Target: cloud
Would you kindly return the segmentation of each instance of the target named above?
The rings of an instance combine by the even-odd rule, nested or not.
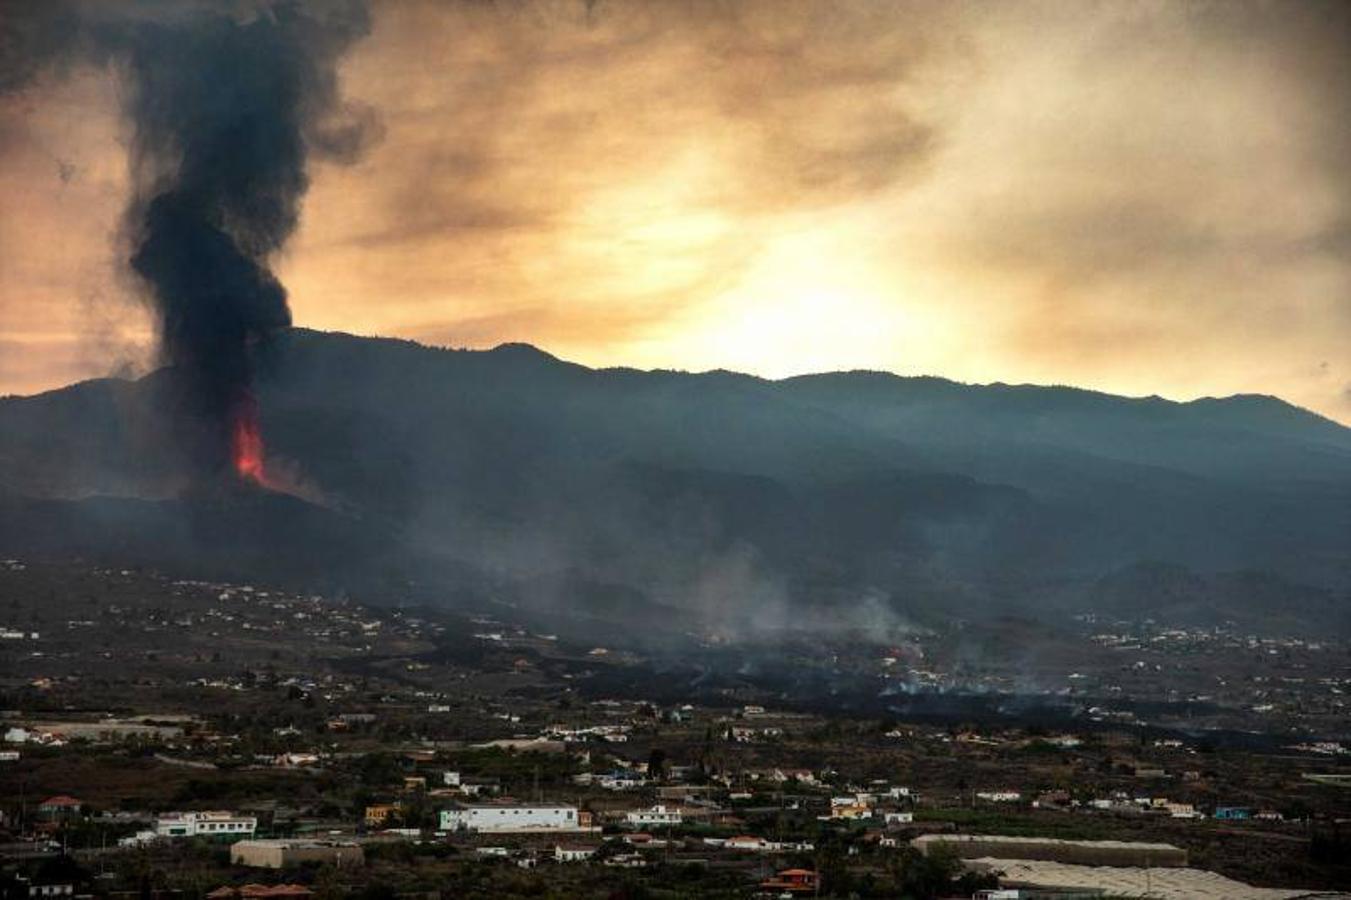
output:
[[[548,310],[526,337],[555,333],[561,317],[592,323],[594,341],[629,338],[663,317],[685,318],[742,276],[784,216],[853,203],[918,177],[936,142],[905,86],[925,62],[942,27],[932,11],[899,17],[868,2],[695,2],[686,4],[545,2],[493,4],[398,3],[377,7],[374,33],[344,72],[350,92],[381,111],[388,137],[364,166],[317,180],[311,210],[325,209],[322,226],[311,219],[295,258],[311,252],[356,270],[357,280],[385,283],[400,316],[431,317],[411,310],[419,296],[447,322],[521,321],[526,311]]]
[[[1123,392],[1184,396],[1241,391],[1276,392],[1326,412],[1344,415],[1323,383],[1308,376],[1303,359],[1345,357],[1334,348],[1351,338],[1351,262],[1346,255],[1351,179],[1343,162],[1351,149],[1345,118],[1332,112],[1351,102],[1347,6],[1303,4],[1297,12],[1263,3],[1145,4],[1025,4],[971,21],[971,40],[984,74],[943,104],[944,153],[899,217],[893,249],[913,267],[935,273],[960,299],[955,317],[967,351],[949,371],[961,377],[1067,381]]]
[[[297,235],[279,265],[301,324],[483,346],[520,339],[589,363],[744,368],[770,373],[865,366],[983,381],[1049,381],[1176,397],[1251,391],[1277,393],[1331,415],[1351,418],[1338,386],[1351,379],[1351,169],[1351,53],[1351,8],[1344,4],[963,2],[503,0],[495,3],[384,2],[373,5],[372,31],[340,69],[349,114],[378,113],[384,139],[349,166],[317,165]],[[30,91],[22,117],[52,155],[0,146],[0,188],[35,212],[23,230],[0,222],[0,254],[22,246],[23,266],[0,270],[0,334],[23,325],[38,282],[49,307],[71,261],[106,254],[107,231],[75,217],[75,199],[117,182],[115,138],[78,95]],[[73,161],[81,175],[62,187],[52,157]],[[1327,374],[1311,373],[1307,360],[1329,360]]]

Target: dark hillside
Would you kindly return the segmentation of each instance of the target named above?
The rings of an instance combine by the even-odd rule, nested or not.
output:
[[[1138,576],[1161,566],[1172,594],[1187,584],[1191,599],[1169,607],[1191,618],[1221,617],[1232,600],[1249,615],[1288,599],[1295,618],[1326,615],[1351,589],[1351,431],[1273,398],[1247,396],[1179,403],[1052,387],[968,386],[937,379],[848,372],[772,381],[724,372],[700,374],[587,369],[521,344],[480,351],[437,350],[406,342],[294,330],[266,358],[259,392],[270,463],[314,502],[276,497],[225,504],[191,489],[158,411],[175,388],[169,370],[132,382],[103,379],[35,397],[0,399],[0,487],[6,494],[0,552],[116,554],[340,583],[460,587],[470,571],[535,598],[584,599],[604,615],[622,618],[625,596],[643,596],[635,608],[682,609],[721,621],[825,611],[844,616],[866,603],[907,616],[1003,609],[1046,614],[1068,603],[1146,609],[1157,603],[1158,580]]]

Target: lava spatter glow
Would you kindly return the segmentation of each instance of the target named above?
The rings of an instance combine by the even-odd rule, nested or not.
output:
[[[236,406],[231,425],[232,459],[236,475],[242,480],[249,481],[264,487],[268,486],[266,475],[264,445],[259,424],[257,404],[253,397],[247,397]]]

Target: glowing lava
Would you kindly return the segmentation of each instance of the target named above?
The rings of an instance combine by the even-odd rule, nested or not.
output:
[[[235,471],[239,478],[266,487],[267,483],[264,461],[264,446],[258,420],[257,404],[252,397],[247,397],[236,406],[231,429],[232,458]]]

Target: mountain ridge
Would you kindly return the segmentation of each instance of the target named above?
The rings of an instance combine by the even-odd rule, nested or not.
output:
[[[909,375],[883,369],[863,368],[832,370],[771,377],[721,367],[703,370],[656,367],[647,369],[630,365],[594,366],[566,359],[538,345],[525,341],[506,341],[486,348],[460,347],[422,342],[415,339],[295,326],[287,331],[293,334],[306,334],[366,342],[400,345],[441,353],[486,355],[522,352],[567,365],[595,372],[611,372],[624,371],[649,374],[713,375],[726,374],[769,383],[779,383],[842,376],[869,376],[905,382],[929,382],[965,388],[997,388],[1062,390],[1129,401],[1154,402],[1180,406],[1242,400],[1269,401],[1332,423],[1345,430],[1351,428],[1276,395],[1257,392],[1239,392],[1227,395],[1206,395],[1186,400],[1179,400],[1157,395],[1128,395],[1066,383],[1014,382],[965,382],[945,376],[930,374]],[[86,383],[103,381],[122,382],[140,380],[119,376],[97,376],[29,394],[0,394],[0,400],[31,398],[66,390]]]
[[[1241,392],[1225,395],[1208,395],[1179,400],[1156,394],[1130,395],[1065,383],[1013,382],[965,382],[944,376],[928,374],[909,375],[881,369],[861,368],[804,373],[779,377],[769,377],[722,367],[705,370],[691,370],[661,367],[643,368],[628,365],[592,366],[563,358],[537,345],[522,341],[506,341],[489,348],[455,347],[424,343],[408,338],[360,335],[355,333],[295,327],[290,332],[398,345],[439,353],[531,357],[539,360],[593,373],[617,373],[654,376],[667,375],[706,377],[724,376],[772,385],[835,379],[871,379],[908,385],[930,385],[963,390],[1004,392],[1057,393],[1067,396],[1081,396],[1128,404],[1177,408],[1257,408],[1329,426],[1351,443],[1351,426],[1272,394],[1256,392]],[[29,394],[0,394],[0,401],[26,400],[62,393],[88,385],[134,383],[145,377],[97,376]]]
[[[589,589],[738,623],[754,608],[849,610],[862,597],[879,597],[899,615],[984,607],[1042,610],[1090,603],[1110,575],[1148,562],[1181,567],[1196,577],[1174,579],[1197,596],[1189,609],[1216,610],[1226,590],[1271,599],[1287,583],[1292,595],[1351,590],[1351,430],[1264,396],[1182,402],[1055,387],[968,386],[942,378],[862,371],[768,379],[736,373],[587,368],[521,343],[481,351],[425,347],[414,342],[297,329],[282,335],[259,361],[258,397],[272,464],[325,500],[328,509],[294,517],[302,533],[286,536],[293,551],[331,560],[326,573],[366,589],[399,567],[420,585],[515,584],[534,596],[578,596]],[[31,397],[0,399],[0,489],[12,496],[73,503],[99,496],[165,500],[183,496],[182,461],[160,421],[161,391],[173,389],[174,372],[162,370],[137,381],[99,378]],[[288,566],[259,547],[223,540],[197,497],[157,511],[206,533],[200,551],[215,569]],[[21,526],[0,531],[0,552],[35,546]],[[82,553],[97,549],[98,523],[80,528]],[[47,527],[42,552],[60,552],[59,528]],[[1214,579],[1242,569],[1266,573],[1268,580]],[[346,558],[333,560],[325,536],[340,536]],[[1145,591],[1148,580],[1125,580],[1114,592]],[[245,529],[248,512],[222,516]],[[292,575],[316,576],[297,561]],[[360,548],[376,548],[363,568]],[[153,546],[136,546],[153,563]],[[109,548],[127,544],[110,532]]]

